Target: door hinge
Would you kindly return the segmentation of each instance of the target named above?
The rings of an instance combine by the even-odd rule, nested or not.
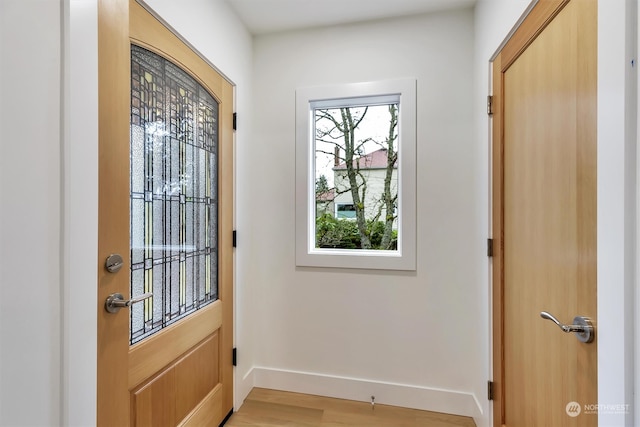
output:
[[[493,240],[494,239],[490,238],[488,239],[487,240],[487,256],[489,257],[493,257]]]
[[[235,230],[233,230],[232,237],[232,245],[235,249],[237,246],[237,231]]]
[[[235,111],[233,114],[233,130],[236,131],[237,129],[237,114]]]
[[[488,400],[494,400],[494,385],[493,381],[488,381]]]
[[[489,116],[493,115],[493,96],[489,95],[488,97],[487,95],[487,113]]]
[[[233,366],[237,366],[237,348],[233,348],[232,353],[232,364]]]

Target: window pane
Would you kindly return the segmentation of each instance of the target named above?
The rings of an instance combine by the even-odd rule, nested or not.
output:
[[[131,307],[131,345],[143,339],[217,299],[217,187],[218,103],[206,90],[184,71],[156,54],[132,44],[131,49],[131,202],[131,297],[153,291],[153,297]]]
[[[333,108],[314,108],[315,193],[316,205],[316,248],[397,250],[398,209],[398,176],[397,172],[399,151],[398,130],[399,103],[353,105],[351,100],[350,105]],[[340,100],[336,100],[334,105],[340,105]],[[322,107],[331,102],[327,100]]]

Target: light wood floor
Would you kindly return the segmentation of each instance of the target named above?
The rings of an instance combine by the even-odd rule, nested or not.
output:
[[[385,426],[464,427],[475,427],[475,423],[471,418],[390,406],[378,404],[373,406],[369,403],[352,401],[258,388],[254,388],[250,393],[239,411],[234,414],[224,426],[228,427],[261,426],[294,426],[298,427],[315,426],[342,426],[359,427]]]

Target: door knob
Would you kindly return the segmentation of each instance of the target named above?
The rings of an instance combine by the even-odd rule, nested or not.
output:
[[[567,333],[574,332],[578,340],[585,343],[589,343],[593,341],[595,336],[595,330],[590,319],[584,316],[576,316],[573,320],[573,325],[567,325],[563,324],[552,315],[545,311],[541,311],[540,316],[544,319],[550,320],[560,327],[563,332]]]
[[[119,293],[115,293],[108,296],[105,301],[105,310],[110,313],[117,313],[120,309],[125,307],[129,307],[133,304],[140,302],[152,297],[154,293],[146,293],[131,299],[125,301],[123,295]]]

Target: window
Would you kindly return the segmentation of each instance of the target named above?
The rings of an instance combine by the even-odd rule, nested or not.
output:
[[[339,219],[347,218],[350,219],[356,219],[356,207],[352,204],[336,204],[336,210],[335,217]],[[318,247],[317,240],[316,242],[316,247]]]
[[[300,266],[415,270],[416,174],[416,80],[394,80],[298,89],[296,95],[296,263]]]
[[[217,238],[218,218],[217,200],[218,192],[218,125],[219,103],[193,77],[161,56],[131,44],[130,199],[131,295],[139,296],[145,293],[153,293],[153,297],[130,307],[130,343],[134,344],[167,327],[218,299],[218,242]]]

